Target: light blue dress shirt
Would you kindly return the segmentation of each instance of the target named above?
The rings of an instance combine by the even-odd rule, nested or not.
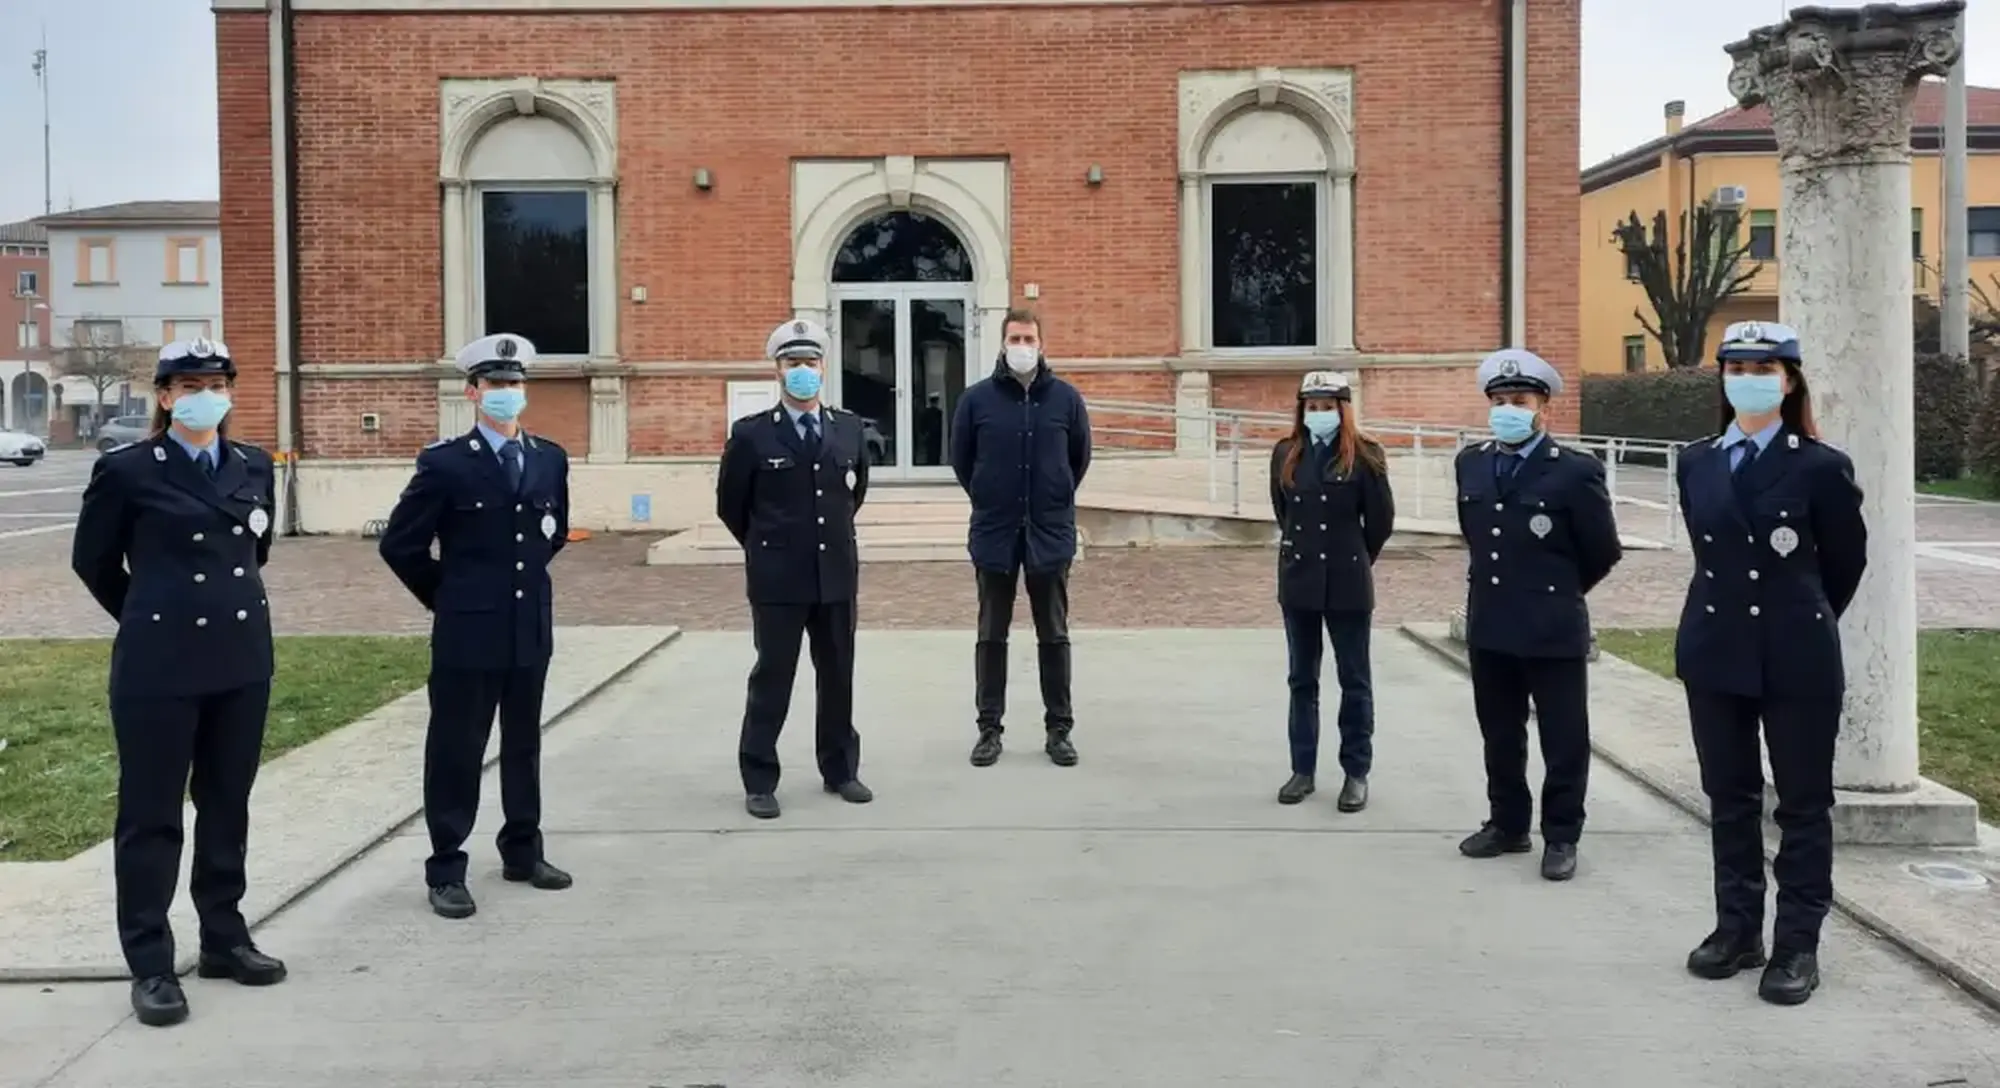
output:
[[[210,444],[203,446],[195,445],[170,429],[167,435],[186,452],[190,459],[198,467],[208,470],[219,468],[219,439],[212,438]]]
[[[1729,453],[1729,463],[1732,471],[1739,465],[1746,453],[1745,442],[1754,443],[1760,456],[1768,450],[1769,446],[1782,426],[1782,420],[1777,418],[1754,435],[1746,436],[1734,419],[1725,430],[1722,438]]]

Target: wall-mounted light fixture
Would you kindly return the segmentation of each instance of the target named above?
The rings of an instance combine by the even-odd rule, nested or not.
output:
[[[713,178],[711,172],[707,167],[695,169],[693,176],[693,183],[697,189],[705,191],[711,190],[713,186]]]
[[[1104,171],[1100,165],[1091,164],[1086,173],[1087,184],[1094,186],[1102,185],[1104,181]]]

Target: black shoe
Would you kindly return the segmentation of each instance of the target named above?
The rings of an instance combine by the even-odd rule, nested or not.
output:
[[[1820,983],[1815,953],[1778,949],[1763,972],[1758,987],[1758,996],[1767,1002],[1780,1005],[1799,1005],[1808,1001]]]
[[[1732,978],[1742,971],[1763,967],[1766,963],[1765,951],[1759,938],[1739,936],[1735,933],[1718,929],[1706,937],[1687,957],[1686,965],[1688,972],[1703,979],[1722,980]]]
[[[468,918],[476,914],[476,905],[466,886],[462,881],[429,887],[428,895],[429,903],[433,911],[441,917],[454,920]]]
[[[770,793],[747,794],[745,808],[750,815],[759,819],[776,819],[781,813],[781,808],[774,795]]]
[[[1473,858],[1494,858],[1506,854],[1526,853],[1532,851],[1532,841],[1527,833],[1512,834],[1501,831],[1489,822],[1459,844],[1459,851],[1465,856]]]
[[[131,985],[130,1001],[139,1023],[153,1027],[171,1026],[186,1020],[190,1010],[178,980],[173,975],[159,975],[134,980]]]
[[[201,979],[230,979],[244,986],[267,986],[282,982],[287,976],[287,968],[283,962],[259,951],[252,945],[247,943],[222,952],[201,951],[196,972]]]
[[[1070,741],[1067,729],[1049,731],[1044,751],[1055,765],[1063,767],[1075,766],[1078,761],[1078,752]]]
[[[1566,881],[1572,879],[1576,871],[1578,856],[1577,844],[1572,843],[1546,843],[1541,863],[1541,874],[1544,879],[1552,881]]]
[[[572,875],[542,860],[521,868],[503,867],[502,874],[504,880],[516,883],[527,883],[539,890],[565,890],[573,885]]]
[[[857,779],[851,779],[840,785],[826,784],[824,788],[826,792],[838,795],[841,799],[851,804],[863,804],[871,802],[874,798],[872,791]]]
[[[1285,805],[1296,805],[1315,792],[1316,787],[1313,775],[1294,774],[1281,786],[1277,796],[1278,803]]]
[[[1003,748],[1000,730],[992,728],[981,729],[979,737],[971,752],[970,761],[975,767],[985,767],[994,764],[1001,754]]]
[[[1368,803],[1369,789],[1366,777],[1346,776],[1337,799],[1337,810],[1344,813],[1355,813],[1363,810]]]

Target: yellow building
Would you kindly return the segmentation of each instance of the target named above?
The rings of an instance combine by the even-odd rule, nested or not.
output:
[[[1665,105],[1665,135],[1581,172],[1580,333],[1583,371],[1601,373],[1664,368],[1662,347],[1645,332],[1634,309],[1657,325],[1651,305],[1613,237],[1613,230],[1635,212],[1648,229],[1657,211],[1668,215],[1670,251],[1678,242],[1683,212],[1704,202],[1734,212],[1755,264],[1755,277],[1742,293],[1724,302],[1711,322],[1704,350],[1711,355],[1724,325],[1739,320],[1780,320],[1778,296],[1782,270],[1776,258],[1780,184],[1776,147],[1767,110],[1733,108],[1684,127],[1682,101]],[[1972,279],[2000,304],[1994,277],[2000,274],[2000,89],[1969,88],[1967,197]],[[1943,84],[1932,80],[1919,87],[1914,128],[1911,227],[1914,281],[1919,305],[1937,305],[1941,259],[1942,187],[1941,154]]]

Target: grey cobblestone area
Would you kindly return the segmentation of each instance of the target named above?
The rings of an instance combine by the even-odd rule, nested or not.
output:
[[[1272,554],[1260,549],[1164,549],[1091,551],[1075,572],[1072,590],[1073,621],[1082,628],[1249,627],[1277,624]],[[747,629],[741,571],[735,567],[646,567],[643,560],[651,535],[604,535],[573,544],[554,565],[559,625],[674,624],[690,630]],[[418,633],[427,629],[427,617],[381,565],[371,540],[329,537],[280,540],[266,576],[279,629],[283,633]],[[68,571],[69,535],[52,533],[0,542],[0,632],[13,636],[70,637],[112,634],[113,626]],[[868,628],[969,628],[977,608],[969,569],[959,563],[867,564],[862,575],[861,623]],[[1591,599],[1593,616],[1600,626],[1661,627],[1676,623],[1692,560],[1684,553],[1634,551]],[[1389,553],[1377,567],[1378,624],[1441,620],[1463,601],[1464,553],[1447,551]],[[1927,627],[2000,627],[2000,572],[1942,560],[1919,559],[1919,613]]]

